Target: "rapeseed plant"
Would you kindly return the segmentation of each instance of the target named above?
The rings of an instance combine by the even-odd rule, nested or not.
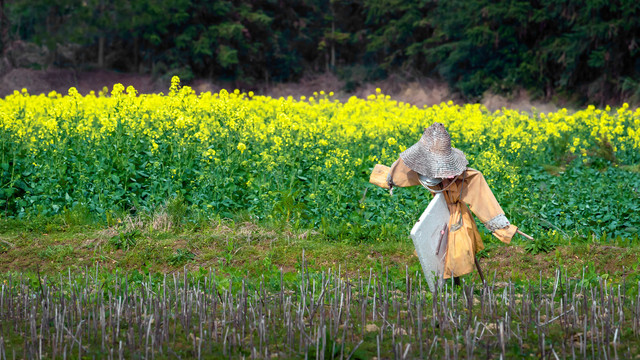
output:
[[[370,170],[377,161],[389,165],[435,121],[442,122],[451,134],[453,145],[466,153],[470,166],[482,171],[506,210],[515,210],[511,217],[525,222],[532,218],[515,212],[523,200],[531,201],[530,208],[539,209],[549,200],[547,196],[521,194],[546,184],[557,184],[556,179],[539,171],[544,164],[568,165],[577,156],[574,166],[602,171],[607,165],[633,165],[640,162],[640,111],[625,104],[618,109],[589,107],[573,112],[563,109],[553,113],[524,112],[506,109],[493,112],[478,104],[459,105],[449,102],[422,108],[395,101],[378,89],[365,99],[352,97],[344,103],[333,98],[333,92],[320,91],[311,97],[274,98],[236,90],[197,94],[174,77],[168,94],[139,94],[133,87],[116,84],[111,88],[83,96],[73,87],[66,94],[31,95],[25,89],[0,100],[0,212],[6,217],[24,217],[30,214],[54,214],[66,208],[85,206],[100,216],[115,211],[152,210],[177,194],[182,194],[191,211],[230,218],[240,210],[255,213],[260,219],[276,220],[273,211],[284,189],[295,189],[293,201],[303,204],[290,219],[306,226],[393,223],[400,227],[399,236],[416,220],[430,196],[424,191],[400,191],[391,204],[381,191],[367,183]],[[633,188],[640,187],[635,176],[613,169],[628,187],[603,196],[623,199],[625,220],[633,226],[640,226]],[[597,232],[597,220],[605,215],[604,209],[571,222],[580,229]],[[560,196],[580,197],[589,189],[573,189]],[[370,190],[366,197],[361,196],[366,187]]]

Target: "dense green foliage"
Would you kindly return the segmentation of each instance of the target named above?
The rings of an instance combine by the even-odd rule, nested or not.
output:
[[[92,63],[122,70],[179,74],[185,81],[194,76],[234,80],[248,89],[256,81],[295,80],[308,71],[334,70],[346,78],[348,90],[354,84],[384,76],[386,72],[395,71],[442,77],[469,99],[477,99],[487,90],[506,94],[521,87],[548,98],[559,94],[578,102],[614,103],[623,100],[640,101],[640,48],[637,37],[640,32],[640,3],[632,0],[601,1],[551,0],[538,1],[515,0],[500,2],[488,0],[299,0],[213,1],[181,0],[83,0],[15,0],[5,4],[7,20],[2,22],[3,30],[10,27],[13,38],[45,43],[51,50],[70,42],[80,44],[82,51],[77,64]],[[61,61],[54,53],[51,62]]]

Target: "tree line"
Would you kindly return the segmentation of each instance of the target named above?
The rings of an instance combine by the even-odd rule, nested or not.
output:
[[[293,81],[308,72],[334,71],[346,80],[347,87],[384,77],[391,72],[443,78],[468,100],[479,99],[486,90],[507,94],[521,87],[546,99],[560,96],[579,102],[617,102],[627,99],[640,100],[640,2],[633,0],[446,0],[215,0],[0,0],[0,39],[3,50],[14,40],[30,41],[46,46],[52,54],[50,63],[65,66],[90,65],[126,71],[179,74],[185,80],[196,77],[233,80],[242,83]],[[77,50],[74,64],[65,64],[57,54],[61,48],[73,44]]]

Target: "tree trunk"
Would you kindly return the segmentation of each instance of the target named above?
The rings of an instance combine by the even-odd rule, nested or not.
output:
[[[140,37],[136,36],[134,38],[134,67],[136,72],[138,73],[140,72],[139,47],[139,38]]]
[[[332,71],[334,69],[335,69],[335,25],[335,20],[332,20],[332,32],[331,51],[331,61],[330,63]]]
[[[10,41],[9,36],[9,25],[8,18],[5,12],[5,0],[0,0],[0,54],[4,52],[9,45]]]
[[[98,52],[98,67],[102,69],[103,67],[104,69],[105,57],[104,51],[105,45],[105,38],[103,35],[99,37]]]

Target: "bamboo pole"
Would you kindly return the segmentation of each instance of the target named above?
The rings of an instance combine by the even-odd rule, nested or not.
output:
[[[517,233],[529,240],[533,241],[534,239],[533,237],[529,235],[524,233],[520,230],[518,228]]]

